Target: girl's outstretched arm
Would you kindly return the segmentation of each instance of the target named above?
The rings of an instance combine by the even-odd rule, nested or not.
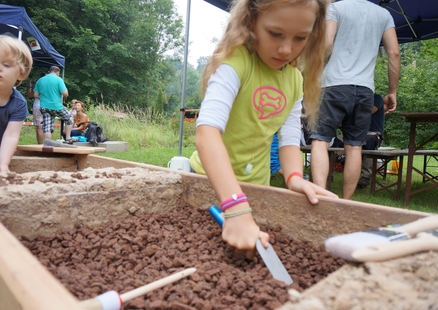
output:
[[[196,133],[196,145],[202,164],[220,202],[227,199],[233,195],[242,193],[242,190],[232,168],[228,153],[222,140],[220,131],[214,127],[206,125],[197,126]],[[222,237],[227,244],[236,250],[236,254],[244,254],[248,258],[252,258],[255,253],[255,246],[257,238],[261,239],[263,246],[268,247],[269,234],[262,232],[253,219],[251,213],[246,213],[238,216],[226,219],[223,226]],[[249,202],[243,202],[225,210],[225,214],[232,213],[250,208]]]
[[[304,193],[312,204],[318,203],[318,199],[317,195],[320,195],[334,198],[338,198],[337,195],[317,185],[302,178],[303,165],[301,152],[299,146],[284,146],[279,149],[279,155],[284,177],[285,177],[285,182],[289,181],[286,185],[289,189],[297,192]],[[294,176],[290,178],[289,177],[293,172],[297,172],[302,176]]]

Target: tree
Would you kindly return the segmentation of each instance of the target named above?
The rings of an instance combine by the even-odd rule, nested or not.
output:
[[[397,96],[397,108],[396,112],[386,117],[385,127],[384,144],[388,146],[392,146],[404,149],[408,147],[408,140],[409,124],[405,122],[403,117],[397,115],[402,112],[423,112],[438,111],[438,102],[436,99],[436,91],[438,87],[438,39],[433,39],[424,41],[401,44],[400,47],[402,64],[398,91]],[[387,91],[387,57],[380,57],[377,63],[375,77],[376,92],[380,94],[385,95]],[[417,131],[417,142],[421,142],[437,128],[429,124],[427,125],[419,125]],[[438,142],[430,145],[435,148],[438,147]]]
[[[172,0],[148,0],[144,1],[132,0],[44,0],[23,0],[7,1],[1,0],[2,3],[23,6],[34,23],[49,40],[56,50],[66,57],[65,80],[71,97],[82,98],[89,97],[97,101],[103,97],[106,102],[119,103],[145,107],[155,102],[160,88],[165,89],[160,71],[164,53],[170,50],[180,51],[183,44],[182,29],[183,25]]]

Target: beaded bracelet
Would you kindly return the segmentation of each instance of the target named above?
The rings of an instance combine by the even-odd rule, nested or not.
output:
[[[238,211],[231,213],[225,213],[224,216],[225,218],[229,218],[238,216],[243,214],[250,213],[252,212],[252,208],[247,208],[249,209],[246,209]]]
[[[221,203],[221,207],[222,211],[224,211],[229,208],[241,203],[246,202],[248,201],[247,196],[243,193],[239,193],[241,194],[234,194],[229,198],[228,198]]]
[[[301,178],[303,177],[301,173],[299,172],[292,172],[288,177],[286,183],[286,185],[287,187],[290,181],[293,176],[299,176]]]

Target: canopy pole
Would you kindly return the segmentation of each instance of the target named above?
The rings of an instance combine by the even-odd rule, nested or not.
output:
[[[182,156],[182,147],[183,129],[185,104],[186,90],[186,76],[187,72],[188,52],[189,38],[190,16],[191,0],[187,0],[186,26],[185,38],[184,61],[183,65],[182,84],[181,106],[180,111],[180,128],[179,133],[180,131],[179,141],[178,156]]]
[[[19,29],[18,34],[18,40],[22,40],[22,37],[23,27],[19,26],[21,27],[18,27],[18,31]]]

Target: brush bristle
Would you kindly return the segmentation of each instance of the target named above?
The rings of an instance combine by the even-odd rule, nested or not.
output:
[[[341,258],[348,261],[355,261],[355,259],[350,255],[356,250],[370,245],[386,243],[390,241],[385,237],[370,233],[362,232],[356,232],[354,233],[336,236],[329,238],[325,241],[325,248],[333,255]]]

